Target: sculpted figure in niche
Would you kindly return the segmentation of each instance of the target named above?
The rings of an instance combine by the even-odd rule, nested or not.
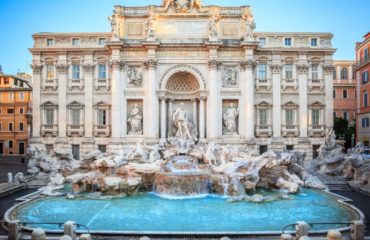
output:
[[[253,20],[253,17],[252,16],[248,16],[248,18],[247,16],[245,20],[246,28],[246,33],[244,39],[246,41],[252,41],[254,40],[253,35],[253,30],[254,30],[256,26]]]
[[[111,40],[114,41],[120,40],[119,39],[119,22],[118,22],[119,20],[116,14],[112,16],[109,16],[108,18],[110,22],[111,26],[112,31],[111,29],[112,35]]]
[[[237,84],[237,73],[236,69],[231,68],[227,68],[224,73],[223,78],[223,86],[225,87],[236,86]]]
[[[234,103],[230,103],[229,107],[226,109],[223,115],[223,124],[224,134],[237,134],[237,118],[239,113],[238,108],[234,107]]]
[[[141,72],[139,72],[134,68],[129,68],[128,70],[128,74],[129,84],[137,87],[143,86],[142,85],[143,76]]]
[[[156,32],[155,27],[156,29],[155,17],[153,13],[150,13],[149,16],[147,24],[147,30],[146,28],[147,35],[147,39],[150,40],[154,40],[155,38]]]
[[[209,40],[212,41],[217,41],[218,39],[218,16],[217,18],[216,14],[213,14],[210,20],[209,25]]]
[[[133,108],[132,108],[127,121],[129,125],[129,134],[132,135],[141,135],[143,130],[142,127],[142,119],[143,117],[141,112],[139,108],[137,103],[136,102]]]
[[[184,139],[192,139],[189,129],[188,124],[189,126],[188,118],[186,113],[183,108],[184,107],[184,103],[181,103],[179,107],[176,108],[173,114],[173,123],[177,130],[175,137],[177,138]]]

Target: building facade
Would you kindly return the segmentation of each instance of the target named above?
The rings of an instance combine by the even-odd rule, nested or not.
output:
[[[333,73],[333,86],[334,112],[334,116],[338,118],[342,118],[349,121],[347,122],[351,125],[354,125],[356,121],[356,115],[357,103],[356,99],[357,93],[357,88],[356,73],[354,67],[356,61],[342,60],[335,60],[334,63],[335,70]]]
[[[27,147],[29,146],[29,142],[32,126],[31,104],[32,88],[26,80],[15,76],[3,74],[0,70],[0,155],[24,155]]]
[[[359,96],[357,100],[357,122],[356,126],[357,134],[357,141],[363,142],[367,146],[369,146],[370,136],[370,111],[369,100],[370,86],[369,82],[370,64],[369,52],[370,46],[370,32],[364,36],[363,42],[356,43],[356,68],[355,66],[357,81],[357,96]]]
[[[331,46],[332,33],[300,33],[254,32],[255,25],[250,6],[236,7],[202,6],[200,1],[182,0],[178,1],[163,1],[163,6],[132,7],[116,6],[109,19],[112,31],[108,33],[38,33],[33,35],[34,45],[30,50],[33,56],[34,112],[34,127],[32,143],[41,147],[71,149],[77,157],[79,152],[97,149],[113,151],[126,148],[143,138],[148,144],[168,141],[173,137],[174,113],[181,107],[192,127],[195,142],[208,142],[214,140],[222,144],[246,144],[260,148],[261,152],[267,149],[293,149],[305,152],[310,156],[320,145],[324,144],[327,131],[333,128],[333,67],[332,56],[335,51]]]

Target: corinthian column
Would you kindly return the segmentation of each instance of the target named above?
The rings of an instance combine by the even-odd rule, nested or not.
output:
[[[300,123],[299,121],[300,137],[305,139],[308,135],[307,130],[308,132],[308,106],[307,93],[308,91],[307,82],[309,66],[305,64],[300,64],[298,65],[297,66],[298,77],[299,91],[299,113]]]
[[[66,138],[67,117],[67,112],[66,105],[67,105],[66,101],[67,97],[66,95],[68,74],[68,70],[69,68],[67,64],[63,63],[57,65],[58,79],[59,84],[58,91],[59,89],[58,98],[58,102],[59,106],[58,113],[58,125],[58,136],[62,138]]]
[[[247,60],[240,62],[241,70],[242,96],[242,102],[240,108],[243,114],[242,118],[243,124],[242,129],[244,131],[239,133],[248,140],[254,139],[254,129],[255,125],[254,120],[254,85],[253,66],[254,64],[252,60]]]
[[[161,141],[165,141],[166,137],[166,127],[167,123],[166,108],[166,101],[165,97],[161,97],[161,137]]]
[[[333,71],[335,71],[335,70],[334,66],[327,64],[323,66],[324,73],[325,89],[325,104],[326,106],[325,111],[325,125],[327,129],[333,128]]]
[[[32,138],[36,138],[40,137],[41,123],[40,118],[41,120],[40,105],[41,105],[40,101],[40,97],[41,79],[42,65],[38,65],[32,64],[34,65],[31,65],[33,72],[33,84],[32,95],[33,93],[32,100],[32,109],[33,113],[32,124],[33,131],[32,132]]]
[[[218,74],[218,69],[220,65],[219,61],[214,60],[210,60],[209,63],[209,82],[208,80],[209,95],[207,101],[207,139],[212,140],[217,138],[218,136],[218,120],[220,116],[218,114],[218,108],[222,107],[218,105],[219,101]]]
[[[281,72],[282,66],[277,64],[273,64],[275,65],[271,65],[272,74],[273,102],[273,137],[276,138],[280,138],[281,136]]]
[[[112,70],[112,104],[111,102],[112,116],[111,122],[112,128],[112,138],[118,138],[122,137],[123,133],[123,125],[126,121],[123,119],[123,112],[122,112],[124,100],[123,87],[123,77],[122,77],[124,70],[125,66],[125,62],[120,60],[113,60],[111,64]]]
[[[84,102],[85,108],[84,119],[85,137],[90,138],[94,137],[93,136],[93,88],[94,78],[93,80],[94,65],[92,64],[85,64],[84,66],[83,64],[84,74],[85,94]]]
[[[146,115],[144,115],[144,124],[146,131],[145,136],[154,140],[158,138],[159,132],[159,106],[158,99],[156,95],[157,84],[156,83],[156,71],[157,61],[154,59],[148,59],[144,64],[147,70],[147,74],[146,85],[145,89],[146,93],[145,105],[146,109]]]

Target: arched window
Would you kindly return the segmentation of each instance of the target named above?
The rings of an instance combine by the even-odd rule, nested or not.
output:
[[[347,80],[348,78],[348,69],[346,68],[342,68],[341,71],[341,80]]]

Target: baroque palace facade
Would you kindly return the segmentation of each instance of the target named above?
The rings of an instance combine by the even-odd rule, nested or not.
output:
[[[79,152],[97,149],[114,151],[124,149],[142,139],[147,143],[166,142],[176,132],[172,131],[175,109],[181,108],[192,127],[191,134],[196,142],[208,142],[214,140],[221,144],[246,144],[260,148],[261,152],[270,149],[292,149],[304,152],[311,156],[316,149],[325,142],[326,136],[333,126],[333,75],[332,56],[335,51],[331,46],[332,33],[316,33],[254,32],[255,25],[250,6],[234,7],[202,6],[200,0],[164,0],[162,6],[131,7],[115,6],[113,13],[109,18],[112,29],[110,33],[38,33],[33,35],[34,45],[30,50],[33,56],[33,130],[32,145],[49,149],[54,148],[71,149],[77,158]]]

